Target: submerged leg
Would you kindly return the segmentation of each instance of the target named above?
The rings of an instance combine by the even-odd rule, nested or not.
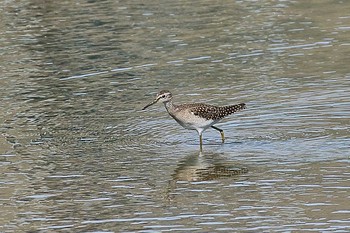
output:
[[[199,134],[200,144],[200,152],[202,152],[202,134]]]
[[[212,128],[219,131],[221,135],[222,143],[224,143],[225,139],[224,135],[224,131],[221,129],[214,126],[211,126]]]

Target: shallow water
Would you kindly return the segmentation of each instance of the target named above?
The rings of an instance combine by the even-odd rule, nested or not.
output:
[[[1,196],[0,231],[7,232],[214,232],[220,231],[235,232],[291,232],[295,231],[348,232],[350,228],[350,202],[349,198],[350,176],[349,150],[350,140],[350,72],[349,68],[350,38],[350,2],[318,0],[304,1],[166,1],[149,3],[136,1],[119,2],[111,1],[52,1],[25,0],[20,2],[5,1],[0,3],[2,19],[0,25],[0,87],[2,94],[0,153],[1,181]],[[199,153],[197,132],[185,130],[168,116],[163,106],[156,104],[145,111],[141,110],[160,89],[171,89],[176,103],[199,102],[221,105],[246,102],[247,109],[224,120],[217,125],[225,131],[226,143],[221,145],[220,134],[214,130],[205,130],[203,154]]]

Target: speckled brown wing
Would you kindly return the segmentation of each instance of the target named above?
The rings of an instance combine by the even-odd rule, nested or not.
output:
[[[204,104],[193,104],[191,107],[191,104],[187,105],[193,114],[206,119],[209,120],[219,120],[229,115],[241,110],[245,108],[245,104],[241,102],[241,104],[225,106],[216,106]]]

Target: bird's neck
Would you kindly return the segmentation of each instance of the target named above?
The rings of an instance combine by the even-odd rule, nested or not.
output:
[[[171,99],[170,101],[164,102],[164,105],[169,114],[173,113],[174,112],[175,112],[176,107],[173,103]]]

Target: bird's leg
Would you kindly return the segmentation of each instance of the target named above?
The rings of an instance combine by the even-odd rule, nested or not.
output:
[[[200,152],[202,152],[202,134],[199,134],[200,144]]]
[[[214,126],[211,126],[212,128],[219,131],[221,135],[222,143],[224,143],[225,142],[224,131],[221,129]]]

